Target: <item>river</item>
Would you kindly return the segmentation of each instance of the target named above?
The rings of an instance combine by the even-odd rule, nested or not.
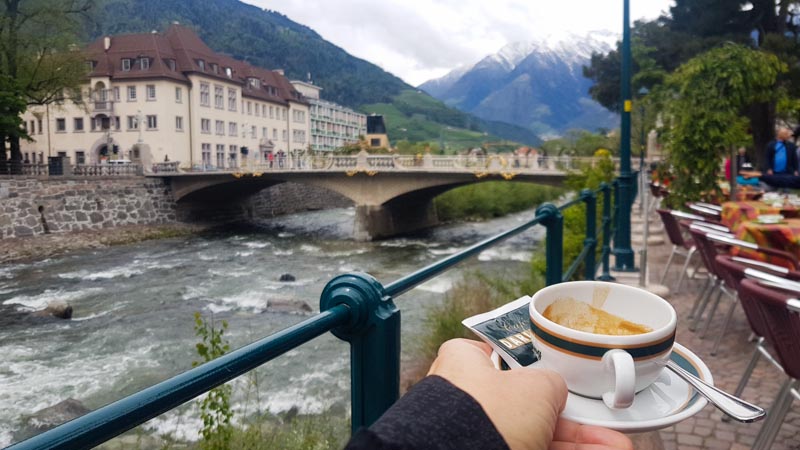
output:
[[[446,225],[420,235],[374,242],[355,242],[350,239],[355,211],[351,208],[312,212],[266,220],[253,229],[139,243],[133,245],[85,251],[31,263],[0,265],[0,448],[11,443],[25,416],[71,397],[93,409],[186,370],[196,359],[193,313],[229,322],[228,338],[233,349],[305,319],[307,315],[266,311],[270,299],[305,301],[317,312],[321,290],[333,276],[353,271],[366,271],[385,284],[532,217],[532,211],[484,222]],[[234,406],[237,410],[281,412],[296,406],[301,413],[319,413],[334,407],[349,410],[349,352],[346,344],[327,334],[283,355],[257,370],[257,378],[242,377],[234,381]],[[544,230],[537,228],[503,243],[394,300],[402,312],[403,361],[412,359],[427,307],[441,301],[446,290],[465,272],[476,269],[499,273],[523,272]],[[145,430],[184,439],[196,439],[201,424],[196,407],[186,406],[146,423]],[[26,312],[44,308],[48,300],[65,299],[74,307],[74,319],[67,321],[29,317]],[[295,282],[279,282],[285,272],[296,276]]]

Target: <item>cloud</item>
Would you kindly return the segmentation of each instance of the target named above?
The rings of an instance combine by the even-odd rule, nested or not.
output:
[[[245,0],[249,3],[285,14],[291,19],[312,28],[324,38],[354,55],[374,63],[414,85],[444,74],[455,68],[473,64],[488,54],[494,53],[508,43],[540,39],[572,33],[579,34],[597,30],[622,31],[622,0],[435,0],[383,0],[378,2],[363,0]],[[645,0],[631,3],[631,20],[643,17],[654,18],[671,5],[672,0]]]

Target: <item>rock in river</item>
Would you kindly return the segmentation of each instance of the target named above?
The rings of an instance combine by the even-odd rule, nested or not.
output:
[[[286,273],[281,275],[279,281],[284,282],[292,282],[296,281],[296,277],[290,274]]]
[[[48,303],[47,307],[42,311],[41,310],[42,315],[50,315],[58,318],[65,319],[71,319],[73,313],[73,309],[71,305],[65,301],[60,300],[56,300]]]
[[[19,431],[14,436],[15,440],[23,440],[50,429],[65,422],[81,416],[91,411],[79,401],[73,398],[69,398],[52,406],[37,411],[23,419],[23,425]]]

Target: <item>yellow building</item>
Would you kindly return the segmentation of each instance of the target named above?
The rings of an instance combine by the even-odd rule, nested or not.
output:
[[[189,28],[174,24],[165,33],[131,34],[100,38],[85,49],[90,72],[79,96],[46,106],[29,108],[23,117],[27,131],[35,141],[22,143],[23,158],[32,162],[44,161],[47,156],[69,156],[73,164],[90,164],[119,159],[142,163],[147,167],[152,162],[179,161],[181,166],[206,169],[238,167],[247,161],[261,161],[270,153],[303,153],[309,145],[309,104],[280,71],[270,71],[214,52]]]

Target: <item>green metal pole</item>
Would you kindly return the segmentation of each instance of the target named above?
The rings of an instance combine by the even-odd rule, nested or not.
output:
[[[585,261],[585,280],[595,280],[596,267],[595,263],[596,257],[597,234],[596,227],[596,197],[594,191],[585,188],[580,194],[586,206],[586,234],[583,245],[589,248]]]
[[[333,330],[333,334],[351,344],[351,429],[354,434],[359,428],[371,426],[399,397],[400,373],[400,312],[394,304],[392,298],[386,294],[383,286],[373,277],[365,273],[351,273],[336,277],[327,284],[322,293],[320,303],[320,310],[325,311],[343,304],[351,309],[351,320],[346,324]]]
[[[545,216],[541,223],[546,227],[546,283],[548,286],[562,282],[563,262],[563,216],[557,207],[550,203],[546,203],[539,206],[536,210],[536,216]]]
[[[631,247],[631,213],[633,189],[633,176],[631,172],[631,111],[632,107],[631,94],[631,48],[629,0],[624,0],[623,23],[622,66],[621,98],[622,102],[621,121],[620,172],[619,179],[620,195],[619,199],[620,205],[618,220],[618,229],[616,230],[614,243],[615,269],[619,271],[635,271],[634,260],[634,253]]]

